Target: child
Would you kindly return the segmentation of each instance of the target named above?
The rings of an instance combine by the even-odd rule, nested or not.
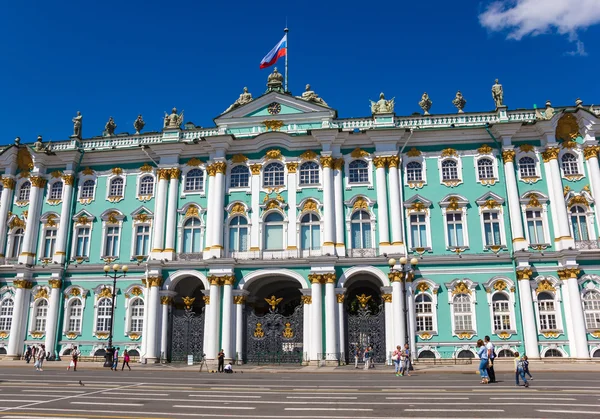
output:
[[[518,352],[515,352],[514,364],[515,366],[515,374],[516,386],[520,385],[519,378],[520,376],[524,383],[524,387],[529,387],[529,385],[525,376],[523,364],[523,360],[520,356]]]
[[[528,375],[530,380],[533,380],[533,378],[529,371],[529,368],[528,357],[524,355],[523,358],[523,368],[524,374]]]
[[[233,373],[232,367],[232,363],[231,362],[227,364],[224,368],[224,373]]]

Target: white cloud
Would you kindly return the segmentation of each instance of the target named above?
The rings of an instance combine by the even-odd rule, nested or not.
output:
[[[574,51],[570,51],[566,52],[567,55],[576,56],[586,56],[588,55],[586,51],[585,52],[584,43],[579,40],[575,40],[576,45],[576,49]]]

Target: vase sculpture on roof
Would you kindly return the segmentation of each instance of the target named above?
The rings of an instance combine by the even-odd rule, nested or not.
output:
[[[431,109],[432,103],[427,93],[425,92],[422,96],[422,98],[420,102],[419,101],[419,105],[422,109],[424,113],[424,115],[430,115],[429,110]]]
[[[464,108],[466,104],[466,100],[462,94],[459,89],[459,91],[457,91],[456,95],[452,102],[457,109],[458,109],[458,113],[464,113]]]
[[[136,131],[136,134],[140,134],[141,130],[144,128],[145,124],[141,114],[140,113],[134,123],[134,127]]]

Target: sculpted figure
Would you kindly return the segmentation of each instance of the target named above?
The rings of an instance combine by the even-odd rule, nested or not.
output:
[[[321,98],[313,91],[312,92],[310,84],[307,84],[305,90],[302,94],[300,98],[309,102],[313,102],[324,106],[328,106],[326,102]]]
[[[116,128],[117,126],[112,116],[110,116],[108,121],[105,125],[105,132],[107,136],[113,136]]]
[[[457,109],[458,109],[458,113],[464,113],[464,108],[466,104],[466,99],[465,99],[460,91],[457,91],[456,95],[452,102]]]
[[[422,95],[422,99],[419,103],[420,108],[421,107],[424,112],[424,115],[429,115],[429,111],[432,105],[432,102],[429,97],[427,93],[426,92]]]
[[[386,100],[383,92],[381,92],[378,102],[371,101],[371,108],[372,114],[392,113],[394,111],[395,97],[390,100]]]
[[[180,126],[183,122],[183,117],[184,113],[183,111],[178,116],[177,112],[177,108],[173,108],[171,113],[170,115],[165,112],[164,123],[164,128],[179,128]]]
[[[134,127],[136,131],[136,134],[139,134],[144,127],[145,125],[145,123],[143,119],[141,113],[137,118],[134,123]]]
[[[243,91],[243,92],[235,102],[226,109],[224,113],[226,113],[232,110],[242,106],[252,101],[253,99],[251,93],[248,92],[248,88],[244,86]]]
[[[547,100],[545,106],[546,106],[544,112],[542,112],[538,109],[536,109],[536,119],[541,120],[548,120],[552,118],[554,116],[555,112],[554,108],[552,107],[551,102],[550,100]]]
[[[33,146],[35,151],[38,152],[44,151],[44,149],[41,135],[38,135],[37,139]]]
[[[495,102],[496,108],[503,106],[503,89],[501,84],[499,84],[498,78],[497,80],[496,78],[495,83],[492,87],[492,95]]]
[[[77,115],[72,120],[72,121],[74,125],[74,129],[73,136],[78,138],[81,139],[82,137],[82,120],[83,116],[82,116],[80,111],[77,111]]]
[[[267,84],[268,90],[266,91],[274,91],[283,92],[283,84],[284,78],[282,74],[278,72],[278,70],[275,66],[273,73],[271,73],[268,77]]]

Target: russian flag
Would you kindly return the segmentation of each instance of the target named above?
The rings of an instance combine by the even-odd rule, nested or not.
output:
[[[287,53],[287,32],[279,43],[263,58],[260,64],[260,69],[266,68],[276,63],[279,58],[285,56]]]

